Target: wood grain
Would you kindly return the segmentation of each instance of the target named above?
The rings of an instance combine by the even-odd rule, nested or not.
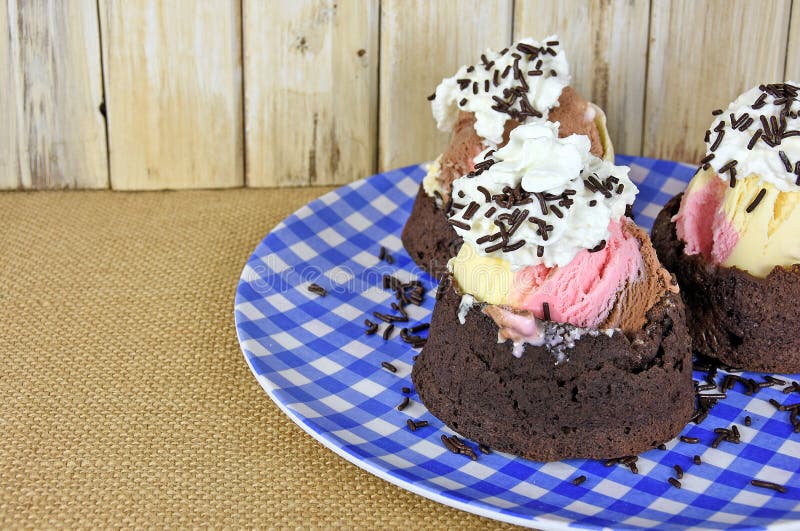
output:
[[[377,149],[377,91],[379,4],[377,0],[304,0],[287,3],[244,0],[245,107],[247,166],[247,182],[249,186],[268,186],[345,183],[374,173]]]
[[[17,108],[21,109],[21,103],[18,99],[19,94],[17,90],[20,67],[18,60],[18,53],[12,53],[12,43],[19,44],[16,35],[16,26],[9,26],[9,20],[16,20],[16,3],[10,0],[0,3],[0,59],[0,120],[0,151],[0,189],[10,189],[17,188],[20,184],[20,167],[18,143],[18,137]]]
[[[608,126],[616,153],[638,154],[641,150],[648,37],[649,3],[644,1],[612,0],[563,0],[556,2],[545,0],[527,0],[516,3],[513,34],[516,41],[526,36],[541,40],[552,34],[558,34],[568,58],[572,75],[572,84],[582,94],[605,110],[608,120]]]
[[[473,63],[486,48],[499,49],[511,43],[511,24],[512,4],[510,0],[481,1],[477,0],[441,0],[433,2],[422,0],[382,0],[381,11],[380,111],[379,132],[379,171],[435,158],[446,145],[448,135],[437,130],[426,98],[444,77],[450,77],[462,64]]]
[[[755,2],[744,0],[676,0],[654,2],[651,26],[650,60],[648,70],[643,155],[697,163],[705,149],[703,142],[704,132],[712,121],[711,111],[726,105],[744,90],[763,82],[783,80],[790,7],[790,0],[774,0]]]
[[[13,113],[13,119],[3,121],[4,127],[15,128],[15,132],[6,132],[2,139],[4,157],[16,166],[18,183],[25,188],[104,188],[108,186],[107,150],[104,118],[98,109],[102,101],[102,75],[96,3],[92,0],[77,0],[66,2],[47,0],[36,2],[8,0],[5,25],[8,38],[4,71],[10,95],[1,112],[7,116]],[[16,156],[8,156],[8,149],[16,149]],[[8,185],[12,181],[4,176],[3,181]]]
[[[155,0],[100,0],[110,153],[111,185],[116,189],[210,188],[240,186],[244,181],[241,45],[241,8],[237,0],[173,0],[165,3]]]
[[[784,79],[800,82],[800,1],[792,3],[791,16],[789,31],[787,41],[787,49],[786,66],[784,75]]]

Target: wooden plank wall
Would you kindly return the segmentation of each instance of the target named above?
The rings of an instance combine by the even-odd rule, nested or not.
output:
[[[242,186],[244,182],[244,156],[241,53],[241,6],[237,0],[135,0],[99,0],[102,36],[111,184],[116,189],[205,188]]]
[[[447,135],[438,131],[431,116],[430,105],[426,98],[443,78],[451,76],[462,64],[471,63],[488,47],[502,47],[511,42],[512,0],[384,0],[381,5],[381,76],[379,143],[379,171],[434,158],[446,145]],[[465,20],[473,20],[475,25],[464,25]]]
[[[99,107],[103,100],[99,32],[95,0],[45,0],[34,2],[7,0],[6,10],[0,18],[6,31],[5,42],[0,45],[0,63],[3,92],[0,114],[6,131],[0,134],[0,185],[27,188],[104,188],[108,186],[108,172],[105,124]]]
[[[697,160],[704,149],[702,138],[712,120],[711,111],[726,105],[743,91],[765,81],[783,80],[791,6],[790,0],[775,0],[768,2],[754,2],[746,0],[699,2],[692,0],[677,0],[667,3],[654,1],[650,34],[650,60],[648,68],[643,154],[678,160]],[[787,78],[800,78],[800,70],[786,70]]]
[[[247,184],[253,186],[328,184],[346,182],[373,169],[377,150],[379,1],[302,0],[289,3],[244,0],[245,101],[247,151]]]
[[[500,48],[525,35],[540,38],[557,32],[566,46],[576,88],[605,109],[617,152],[696,162],[712,109],[722,106],[743,90],[762,81],[800,78],[800,9],[799,0],[441,0],[301,0],[286,2],[251,0],[136,0],[0,0],[0,124],[0,188],[111,188],[121,190],[255,186],[285,186],[345,183],[377,171],[434,158],[448,139],[436,129],[425,96],[445,77],[489,47]]]

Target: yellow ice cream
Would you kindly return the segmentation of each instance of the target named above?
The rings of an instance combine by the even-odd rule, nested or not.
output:
[[[472,294],[476,301],[497,305],[504,305],[509,303],[509,294],[513,283],[514,275],[509,262],[499,258],[483,256],[477,253],[471,244],[465,243],[461,248],[458,254],[448,263],[458,285],[462,292]]]
[[[734,266],[746,270],[755,276],[764,277],[777,265],[786,267],[800,262],[800,208],[796,208],[800,201],[800,192],[781,192],[769,183],[764,183],[758,175],[752,175],[726,191],[721,207],[727,218],[731,220],[739,238],[724,263],[725,266]],[[746,210],[763,188],[765,192],[757,205],[749,214]]]
[[[800,261],[800,191],[781,191],[755,173],[737,181],[732,189],[728,181],[720,178],[711,167],[697,173],[685,191],[684,205],[676,218],[679,225],[679,236],[689,243],[689,255],[700,251],[709,259],[728,267],[737,267],[759,277],[764,277],[776,266],[788,267]],[[762,198],[748,211],[760,194]]]

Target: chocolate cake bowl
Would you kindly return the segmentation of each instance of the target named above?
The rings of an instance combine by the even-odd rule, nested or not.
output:
[[[462,240],[447,221],[449,211],[463,203],[462,199],[451,195],[453,181],[488,165],[481,156],[506,144],[510,131],[522,124],[548,120],[559,124],[558,135],[565,137],[575,133],[589,137],[592,154],[613,161],[613,148],[607,131],[605,114],[599,107],[587,101],[570,85],[571,79],[568,61],[557,36],[551,36],[540,42],[526,38],[498,52],[487,50],[476,64],[461,67],[454,76],[443,80],[430,97],[433,115],[440,130],[452,133],[449,144],[443,153],[431,164],[417,194],[412,212],[403,230],[402,239],[404,246],[419,267],[438,278],[446,271],[446,264],[460,249]]]
[[[448,222],[465,243],[450,261],[432,316],[428,340],[413,367],[412,376],[418,394],[428,410],[460,434],[499,450],[544,462],[569,458],[610,458],[638,454],[678,435],[694,411],[694,390],[691,378],[691,351],[679,289],[672,276],[660,265],[647,234],[625,215],[638,190],[628,177],[628,169],[593,155],[590,136],[573,134],[562,138],[559,123],[539,122],[514,127],[504,147],[486,149],[478,155],[485,163],[451,185],[460,204],[453,204]]]
[[[689,328],[694,347],[699,353],[719,360],[728,365],[753,371],[791,373],[800,372],[800,315],[797,311],[797,302],[800,298],[800,129],[800,83],[788,82],[758,86],[741,95],[724,110],[716,110],[705,139],[707,150],[700,167],[685,191],[668,202],[655,221],[652,236],[659,258],[677,277],[687,309]]]

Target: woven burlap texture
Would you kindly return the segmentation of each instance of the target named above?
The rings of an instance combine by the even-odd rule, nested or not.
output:
[[[239,274],[252,249],[277,222],[328,188],[170,192],[147,193],[81,192],[0,193],[0,344],[3,364],[0,380],[0,528],[150,526],[410,528],[446,528],[503,527],[495,522],[442,506],[391,485],[363,471],[321,446],[280,412],[254,380],[238,347],[233,320],[233,300]]]

